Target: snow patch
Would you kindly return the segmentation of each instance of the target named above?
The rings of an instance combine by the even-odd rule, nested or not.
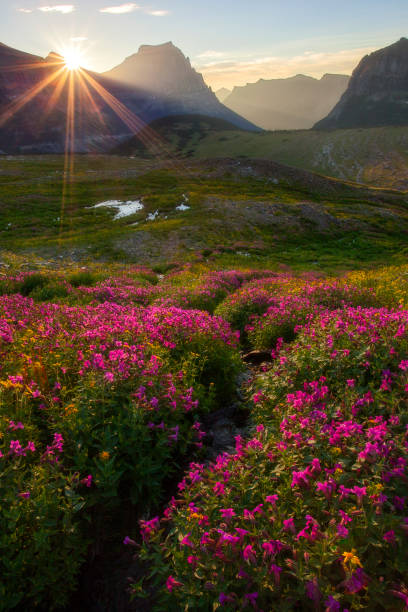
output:
[[[146,220],[149,221],[154,221],[159,215],[159,211],[157,210],[153,213],[149,213],[147,216]]]
[[[186,205],[183,203],[181,203],[181,204],[177,206],[175,210],[180,211],[185,211],[190,209],[190,206]]]
[[[110,201],[102,202],[95,205],[89,208],[99,208],[103,207],[116,209],[117,211],[114,217],[114,221],[131,215],[143,209],[144,207],[140,200],[130,201],[126,201],[112,200]]]
[[[182,194],[182,196],[183,202],[175,208],[175,210],[180,211],[185,211],[190,209],[191,207],[186,204],[189,202],[189,199],[186,194]]]

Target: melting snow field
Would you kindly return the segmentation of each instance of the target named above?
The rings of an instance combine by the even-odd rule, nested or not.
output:
[[[190,209],[190,206],[188,206],[183,203],[176,207],[176,210],[181,211],[185,211]]]
[[[183,195],[183,202],[175,208],[175,210],[180,211],[185,211],[190,209],[190,205],[189,207],[187,204],[189,201],[188,197],[184,194]]]
[[[144,207],[140,200],[130,201],[125,201],[113,200],[99,203],[90,208],[98,208],[102,207],[113,208],[117,210],[117,211],[114,217],[114,221],[131,215],[143,209]]]

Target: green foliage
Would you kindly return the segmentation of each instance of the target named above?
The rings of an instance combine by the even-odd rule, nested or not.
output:
[[[43,275],[36,273],[27,275],[21,284],[19,288],[20,293],[24,296],[28,296],[36,289],[40,289],[44,287],[48,283],[48,279]]]
[[[81,286],[90,287],[94,286],[100,278],[94,274],[88,271],[79,271],[74,274],[70,275],[67,280],[73,287],[77,287]]]

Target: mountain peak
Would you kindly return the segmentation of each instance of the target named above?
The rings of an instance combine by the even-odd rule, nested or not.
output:
[[[386,125],[408,125],[408,39],[402,37],[400,40],[388,46],[363,57],[353,73],[346,91],[338,103],[324,120],[315,125],[319,129],[327,129],[365,127],[370,127]]]
[[[140,45],[138,52],[126,58],[124,62],[105,73],[107,77],[123,83],[144,89],[156,94],[171,97],[178,97],[186,94],[191,95],[206,91],[212,95],[209,89],[205,84],[202,75],[196,72],[192,67],[189,60],[178,47],[170,41],[159,45]]]
[[[175,50],[181,53],[180,49],[179,49],[170,41],[156,45],[150,45],[144,44],[139,47],[138,53],[141,54],[159,53],[166,52],[173,50]]]
[[[46,62],[62,62],[64,61],[64,57],[60,54],[57,52],[51,51],[45,59]]]

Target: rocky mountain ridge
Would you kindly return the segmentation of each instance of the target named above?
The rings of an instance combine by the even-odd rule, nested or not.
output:
[[[329,114],[314,126],[318,129],[335,129],[342,128],[375,127],[390,125],[408,125],[408,38],[402,38],[396,43],[365,56],[354,70],[347,89],[337,104]]]

